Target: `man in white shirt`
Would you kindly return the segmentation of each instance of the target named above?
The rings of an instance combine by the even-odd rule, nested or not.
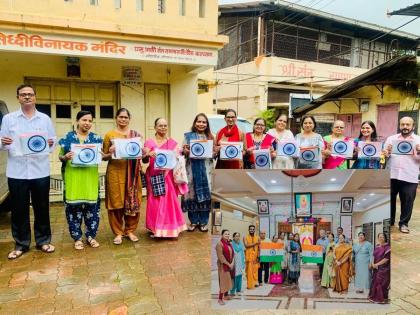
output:
[[[420,161],[420,137],[414,134],[415,127],[414,120],[410,117],[404,117],[400,119],[399,125],[401,133],[388,137],[385,143],[385,156],[390,157],[387,166],[390,170],[391,184],[391,226],[395,224],[396,208],[396,199],[398,194],[401,202],[401,213],[399,223],[399,230],[403,233],[409,233],[408,225],[412,212],[418,184]],[[402,154],[392,154],[392,144],[399,140],[405,140],[413,143],[413,154],[408,155]]]
[[[34,212],[34,232],[36,244],[36,248],[46,253],[52,253],[55,249],[51,243],[51,233],[49,211],[49,196],[50,168],[45,138],[47,139],[50,153],[54,149],[55,134],[51,119],[46,115],[37,111],[35,107],[36,98],[34,88],[26,83],[17,87],[17,98],[21,106],[19,110],[5,115],[2,122],[0,133],[0,149],[8,150],[8,157],[6,173],[12,203],[11,224],[12,234],[15,241],[15,249],[9,253],[8,258],[14,260],[30,249],[31,237],[30,216],[29,212],[31,200]],[[31,134],[37,136],[37,142],[30,145],[30,137],[27,143],[28,147],[32,147],[35,153],[43,151],[44,153],[25,155],[24,138]]]
[[[268,262],[260,262],[259,268],[258,271],[258,278],[259,286],[262,286],[263,282],[263,278],[262,274],[264,271],[264,283],[267,284],[268,284],[269,280],[269,269],[270,263]],[[266,237],[266,231],[264,230],[263,229],[260,233],[260,242],[271,242],[271,240],[267,238]]]

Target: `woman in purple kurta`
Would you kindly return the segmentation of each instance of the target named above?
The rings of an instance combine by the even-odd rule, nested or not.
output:
[[[373,254],[374,262],[371,266],[373,273],[372,282],[368,298],[371,302],[376,303],[387,303],[390,284],[390,262],[391,248],[387,241],[386,235],[382,233],[379,233],[378,236],[379,245],[375,249]]]

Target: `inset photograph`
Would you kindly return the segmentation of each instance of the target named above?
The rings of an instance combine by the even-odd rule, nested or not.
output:
[[[213,198],[211,294],[213,309],[332,309],[353,310],[388,309],[389,293],[391,270],[390,259],[390,184],[388,171],[362,170],[307,170],[261,171],[217,170],[214,175]]]

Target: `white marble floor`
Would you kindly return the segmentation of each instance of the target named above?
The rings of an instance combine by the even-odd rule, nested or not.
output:
[[[213,270],[211,279],[212,309],[236,310],[275,309],[288,309],[292,310],[307,309],[322,309],[359,310],[363,309],[370,310],[380,310],[389,308],[389,305],[372,304],[367,299],[368,291],[361,294],[356,292],[353,282],[351,283],[347,294],[340,294],[329,289],[324,289],[326,294],[324,298],[310,297],[310,293],[314,292],[315,285],[319,286],[314,279],[314,275],[317,269],[313,266],[303,266],[299,283],[299,290],[301,294],[289,297],[287,296],[272,296],[276,294],[272,292],[276,285],[269,284],[265,284],[252,290],[246,290],[246,277],[243,278],[242,287],[242,293],[238,294],[231,300],[226,301],[226,304],[222,306],[217,303],[218,294],[218,278],[217,271]]]

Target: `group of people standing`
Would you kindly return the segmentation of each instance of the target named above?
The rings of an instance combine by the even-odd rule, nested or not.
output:
[[[219,283],[219,292],[218,303],[222,305],[234,295],[242,292],[242,277],[246,276],[247,286],[248,291],[267,283],[297,285],[300,277],[302,247],[299,234],[281,232],[278,237],[274,236],[272,240],[266,238],[266,231],[261,231],[258,237],[255,232],[255,226],[250,224],[248,232],[242,243],[239,232],[232,233],[234,238],[230,241],[230,233],[227,229],[222,231],[222,237],[216,246]],[[323,252],[323,263],[319,265],[319,280],[323,288],[330,288],[341,294],[348,292],[349,284],[353,279],[357,294],[369,291],[368,298],[372,303],[387,303],[390,283],[390,247],[386,234],[378,233],[378,245],[374,249],[371,243],[367,241],[364,232],[358,233],[358,242],[352,246],[343,233],[343,229],[339,226],[336,238],[333,233],[320,230],[320,236],[316,244],[322,246]],[[260,244],[264,242],[270,242],[275,243],[280,242],[284,244],[282,261],[272,263],[260,261],[261,248]],[[281,275],[281,281],[272,275]]]
[[[147,189],[146,228],[152,237],[177,238],[181,231],[193,231],[197,228],[206,233],[211,203],[211,182],[210,171],[213,167],[213,159],[189,159],[189,142],[193,139],[213,139],[206,114],[200,114],[196,116],[190,131],[185,134],[184,144],[180,145],[172,138],[168,136],[168,124],[165,118],[157,118],[154,123],[155,135],[145,141],[140,133],[130,127],[131,113],[123,107],[116,112],[116,127],[103,137],[91,131],[93,123],[93,114],[88,111],[78,111],[76,118],[76,126],[61,139],[57,140],[51,119],[46,115],[36,110],[36,91],[31,85],[24,84],[17,87],[17,98],[21,106],[18,111],[5,115],[2,122],[0,134],[1,139],[0,148],[8,151],[7,173],[12,209],[11,224],[15,247],[8,255],[8,259],[17,259],[30,249],[31,237],[29,209],[31,201],[34,211],[34,224],[36,247],[46,253],[53,253],[56,249],[51,243],[51,232],[49,210],[50,164],[47,154],[53,152],[57,143],[60,147],[59,159],[62,163],[62,176],[64,184],[63,196],[65,205],[65,212],[70,234],[74,241],[74,248],[78,250],[84,249],[82,226],[84,220],[86,243],[94,248],[101,246],[96,239],[100,217],[99,180],[98,164],[88,167],[78,167],[72,163],[75,153],[72,149],[72,145],[95,145],[100,147],[101,160],[108,161],[105,179],[105,205],[108,210],[109,225],[114,235],[113,243],[120,246],[125,236],[134,243],[139,240],[136,231],[139,222],[143,185]],[[155,168],[156,151],[159,149],[174,151],[176,156],[184,155],[186,160],[184,170],[189,182],[176,182],[173,170],[163,170]],[[141,156],[135,159],[117,159],[115,154],[116,148],[115,139],[140,138],[143,145]],[[48,138],[46,153],[25,155],[20,152],[22,135],[36,134],[40,142]],[[188,227],[184,218],[183,211],[187,212],[191,223]],[[143,166],[147,164],[147,169],[143,173]],[[177,198],[182,195],[182,202]]]
[[[242,279],[246,276],[246,289],[251,290],[275,280],[273,275],[281,275],[282,281],[297,285],[300,274],[300,255],[301,251],[300,236],[298,233],[292,234],[282,233],[278,236],[274,236],[272,240],[266,237],[266,231],[261,231],[257,236],[254,225],[249,225],[248,233],[241,241],[240,233],[236,232],[232,234],[234,239],[230,240],[230,232],[223,229],[221,241],[217,243],[216,248],[219,282],[219,294],[218,303],[222,305],[233,296],[242,293]],[[284,256],[282,262],[278,262],[272,263],[260,261],[260,244],[264,242],[271,242],[276,243],[281,241],[284,245]]]
[[[354,280],[354,286],[357,293],[369,292],[368,299],[374,303],[387,303],[390,284],[390,261],[391,249],[386,234],[380,232],[377,236],[377,244],[376,249],[366,238],[365,233],[361,232],[358,233],[358,242],[352,245],[343,233],[343,229],[340,226],[337,230],[337,238],[333,233],[320,230],[320,235],[316,244],[322,246],[323,252],[323,263],[319,265],[319,272],[322,287],[331,288],[340,294],[348,292],[349,283]]]

